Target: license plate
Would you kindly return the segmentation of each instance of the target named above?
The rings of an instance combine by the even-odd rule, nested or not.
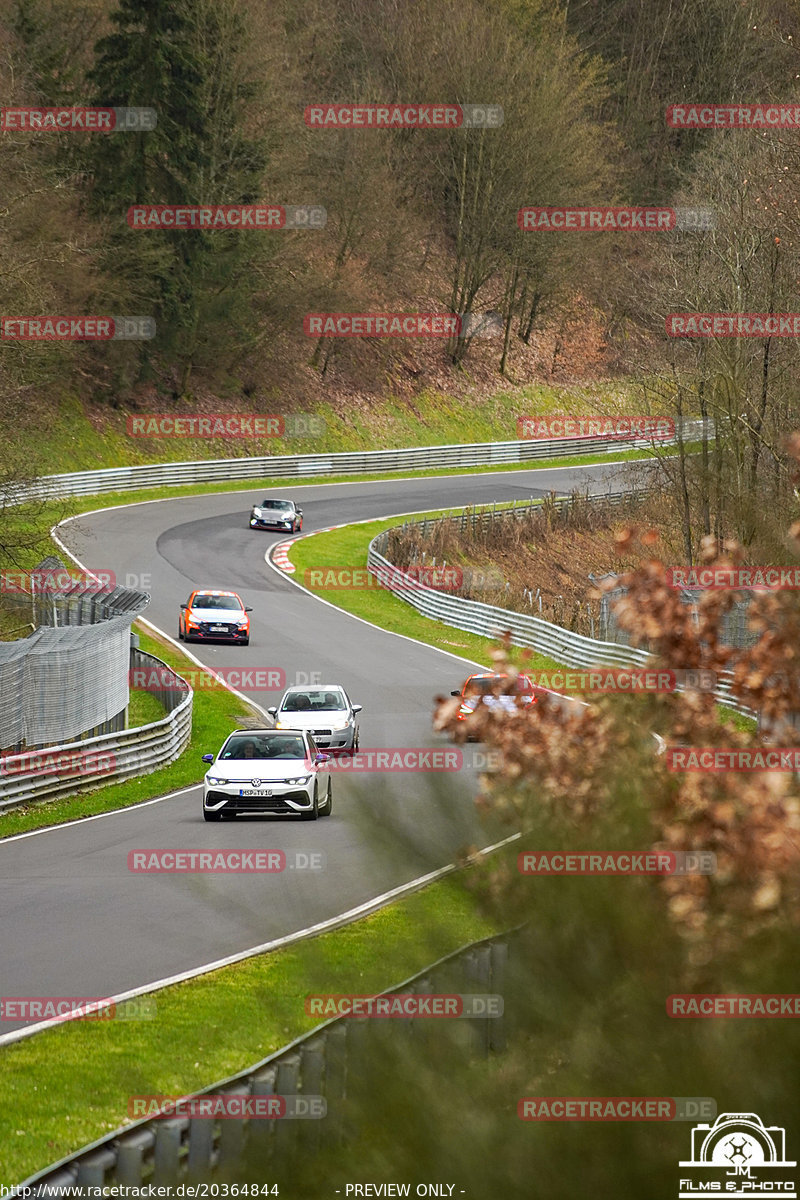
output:
[[[240,789],[240,796],[247,797],[270,797],[274,794],[272,790]]]
[[[222,632],[222,633],[226,632],[226,626],[222,625],[213,625],[210,627],[212,632]]]

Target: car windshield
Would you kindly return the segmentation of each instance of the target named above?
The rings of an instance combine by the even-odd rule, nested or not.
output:
[[[507,683],[507,676],[486,676],[474,678],[468,681],[464,692],[465,696],[487,695],[492,694],[496,686],[498,694],[504,694],[504,690]],[[523,675],[518,675],[514,690],[519,694],[532,695],[533,691],[530,679]]]
[[[221,761],[256,759],[262,760],[281,759],[302,759],[306,757],[306,750],[304,739],[297,735],[275,735],[270,734],[255,736],[242,735],[231,738],[225,746],[220,756]]]
[[[492,693],[494,687],[498,682],[498,677],[480,677],[469,680],[466,686],[464,694],[468,696],[481,695],[486,695]]]
[[[260,506],[262,508],[266,508],[281,511],[292,511],[293,507],[292,502],[281,500],[275,500],[265,499]]]
[[[196,608],[220,610],[239,609],[242,605],[238,597],[230,596],[219,596],[200,594],[194,597],[192,607]]]
[[[334,689],[312,689],[290,694],[285,697],[282,707],[283,711],[296,712],[317,712],[341,710],[346,709],[347,705],[343,693]]]

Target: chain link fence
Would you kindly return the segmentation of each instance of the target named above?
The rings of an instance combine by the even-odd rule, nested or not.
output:
[[[754,646],[760,635],[749,627],[750,598],[742,600],[735,600],[732,607],[722,616],[719,628],[720,642],[724,645],[745,649]],[[629,633],[620,627],[614,612],[614,604],[628,591],[624,586],[618,586],[603,594],[599,607],[598,622],[598,634],[601,639],[623,645],[630,645],[631,638]],[[691,607],[694,624],[699,625],[698,601],[702,593],[699,589],[680,588],[681,602]],[[612,572],[602,576],[589,575],[590,580],[595,584],[618,578]]]
[[[0,644],[0,750],[6,754],[64,743],[124,729],[129,697],[128,678],[132,623],[149,602],[149,594],[117,586],[87,575],[80,577],[56,558],[50,556],[31,573],[20,573],[18,579],[5,572],[5,598],[21,610],[31,607],[37,627],[30,637]]]

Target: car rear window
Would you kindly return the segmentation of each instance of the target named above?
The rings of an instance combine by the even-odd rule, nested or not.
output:
[[[333,689],[325,689],[323,690],[312,690],[289,694],[282,706],[282,711],[295,712],[331,711],[345,709],[347,705],[343,694]]]

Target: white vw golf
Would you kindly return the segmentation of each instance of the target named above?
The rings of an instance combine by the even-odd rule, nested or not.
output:
[[[332,782],[324,767],[330,756],[319,752],[311,735],[305,730],[285,730],[258,729],[236,731],[229,736],[216,757],[207,753],[202,760],[210,765],[204,780],[203,813],[206,822],[242,814],[253,815],[298,816],[311,820],[330,815],[332,808]]]

